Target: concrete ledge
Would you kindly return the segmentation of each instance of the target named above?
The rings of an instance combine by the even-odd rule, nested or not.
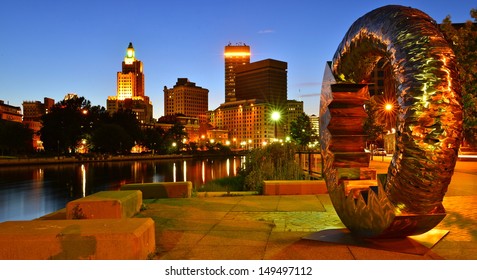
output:
[[[144,199],[169,198],[190,198],[192,194],[192,182],[188,181],[184,182],[168,182],[146,183],[136,183],[122,185],[120,189],[121,191],[132,190],[140,190],[142,193]]]
[[[155,252],[155,232],[154,221],[150,218],[133,218],[129,219],[107,219],[85,220],[61,220],[47,221],[43,220],[25,221],[9,221],[0,223],[0,260],[45,260],[49,259],[60,260],[77,260],[86,259],[109,260],[122,260],[147,259],[149,254]]]
[[[98,219],[121,218],[128,218],[133,216],[140,211],[142,204],[142,193],[139,191],[103,191],[75,200],[68,202],[66,206],[66,219]]]
[[[328,193],[327,191],[326,184],[324,180],[271,180],[267,181],[264,181],[264,186],[263,195],[301,195],[320,194],[324,194]]]

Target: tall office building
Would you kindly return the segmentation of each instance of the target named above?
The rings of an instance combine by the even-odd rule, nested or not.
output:
[[[107,100],[107,110],[112,113],[122,110],[132,110],[136,115],[141,124],[146,124],[152,122],[152,104],[148,96],[145,95],[145,80],[143,72],[143,63],[136,59],[135,52],[133,45],[129,43],[122,65],[122,71],[117,73],[117,89],[116,96],[109,96]]]
[[[280,61],[271,59],[267,59],[247,64],[238,66],[235,69],[235,80],[236,84],[235,89],[235,96],[237,100],[260,99],[273,106],[278,110],[282,110],[285,109],[287,100],[287,63]]]
[[[178,78],[176,84],[171,88],[164,87],[164,114],[167,115],[182,114],[186,116],[198,118],[201,123],[207,122],[206,115],[208,108],[208,94],[209,90],[195,85],[195,83],[191,82],[186,78]]]
[[[236,100],[236,91],[235,68],[238,66],[248,64],[250,63],[250,58],[251,54],[250,51],[250,47],[244,44],[240,44],[234,45],[230,44],[225,47],[224,53],[225,65],[225,102],[230,102]]]
[[[287,100],[287,62],[270,59],[250,63],[250,47],[246,45],[227,45],[225,49],[225,102],[216,109],[207,113],[213,129],[228,132],[229,141],[233,146],[245,148],[259,147],[275,141],[282,141],[289,133],[290,122],[303,112],[303,101]],[[271,118],[278,110],[280,114],[278,119]]]

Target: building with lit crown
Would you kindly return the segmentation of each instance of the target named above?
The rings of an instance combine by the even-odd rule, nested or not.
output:
[[[221,131],[228,131],[228,141],[232,147],[241,148],[256,148],[275,141],[284,141],[289,134],[290,123],[303,112],[303,101],[287,100],[287,62],[270,59],[250,63],[250,46],[240,45],[233,46],[229,44],[225,49],[225,77],[226,91],[225,102],[216,109],[208,112],[208,118],[214,130]],[[278,119],[272,119],[272,113],[278,113]]]
[[[230,44],[225,47],[224,51],[225,69],[225,102],[236,101],[236,82],[235,80],[236,74],[235,70],[237,66],[249,64],[251,55],[250,48],[251,47],[244,44],[240,44],[234,45]]]
[[[117,87],[116,96],[108,96],[107,103],[107,112],[114,113],[121,110],[131,110],[136,114],[137,118],[141,124],[147,124],[153,122],[153,109],[152,104],[148,96],[145,95],[145,80],[143,70],[143,63],[136,59],[135,52],[133,45],[129,43],[122,65],[122,71],[117,73]]]

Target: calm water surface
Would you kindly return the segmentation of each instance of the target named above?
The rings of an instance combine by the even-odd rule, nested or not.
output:
[[[167,182],[192,181],[195,188],[199,188],[211,180],[236,175],[238,169],[243,161],[239,156],[230,158],[174,160],[154,160],[74,164],[0,167],[0,222],[11,220],[29,220],[37,218],[65,207],[67,202],[104,190],[118,190],[122,184],[130,183]]]

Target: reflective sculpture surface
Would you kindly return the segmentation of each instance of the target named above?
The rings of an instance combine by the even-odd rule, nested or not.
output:
[[[462,111],[460,87],[454,54],[433,19],[421,11],[407,7],[391,5],[373,10],[353,23],[338,48],[331,63],[327,63],[324,75],[320,107],[320,130],[325,179],[330,197],[340,218],[352,233],[365,237],[400,237],[424,233],[433,228],[446,216],[442,201],[453,174],[461,139],[462,125]],[[371,72],[380,58],[385,58],[392,67],[393,78],[396,82],[396,96],[398,104],[395,151],[387,174],[378,175],[377,182],[373,180],[362,180],[365,169],[369,164],[369,154],[364,152],[366,138],[363,129],[366,114],[362,106],[369,97],[367,86]]]

